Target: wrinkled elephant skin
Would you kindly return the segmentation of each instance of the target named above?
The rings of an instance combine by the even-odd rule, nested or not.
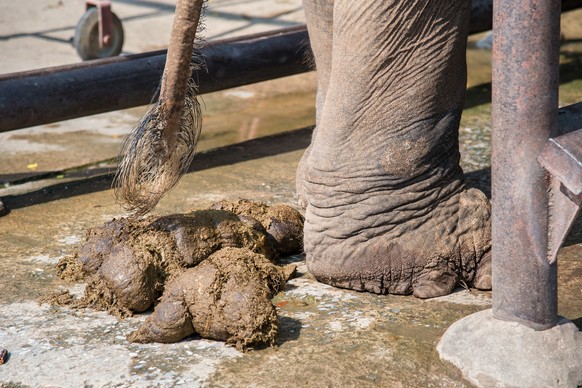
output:
[[[470,6],[470,0],[436,1],[304,0],[308,29],[318,74],[316,131],[298,169],[297,184],[299,199],[306,207],[304,243],[308,268],[318,280],[335,286],[376,293],[412,294],[423,299],[448,294],[461,281],[482,289],[490,289],[490,204],[480,191],[466,188],[459,163],[458,130],[464,99],[466,80],[465,55]]]

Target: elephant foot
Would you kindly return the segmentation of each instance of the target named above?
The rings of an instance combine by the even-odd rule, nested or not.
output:
[[[457,284],[462,282],[479,289],[491,289],[490,205],[486,197],[478,190],[461,188],[428,210],[421,216],[403,221],[392,221],[394,214],[386,213],[384,221],[377,217],[372,220],[376,224],[384,223],[388,228],[369,227],[372,231],[358,228],[347,236],[345,226],[357,224],[359,220],[348,220],[339,215],[333,222],[338,225],[335,230],[326,228],[329,224],[316,215],[317,211],[311,206],[307,207],[305,230],[305,247],[308,269],[320,281],[337,287],[382,294],[411,294],[419,298],[430,298],[450,294]],[[370,211],[362,207],[361,215]],[[403,213],[403,208],[392,212]],[[388,195],[384,201],[391,201]]]

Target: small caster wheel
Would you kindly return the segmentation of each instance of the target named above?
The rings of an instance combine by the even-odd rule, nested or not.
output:
[[[94,59],[105,58],[119,55],[122,49],[124,38],[123,28],[120,19],[113,13],[111,13],[111,19],[112,23],[111,30],[111,34],[107,43],[100,47],[99,42],[99,12],[97,7],[91,7],[86,11],[77,24],[73,43],[79,56],[84,60],[89,60]]]
[[[9,213],[8,209],[5,206],[1,200],[0,201],[0,217],[5,215]]]

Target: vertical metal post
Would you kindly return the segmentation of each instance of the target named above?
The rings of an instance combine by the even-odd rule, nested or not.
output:
[[[493,132],[492,179],[493,227],[492,231],[493,277],[493,314],[496,319],[518,322],[538,330],[550,328],[557,323],[557,264],[548,262],[549,178],[543,167],[536,160],[549,137],[557,134],[560,7],[560,0],[494,0],[492,122]]]

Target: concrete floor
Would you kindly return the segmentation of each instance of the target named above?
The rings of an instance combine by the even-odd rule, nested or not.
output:
[[[87,229],[124,214],[112,198],[110,173],[122,137],[145,109],[137,108],[0,134],[0,196],[12,212],[0,219],[0,346],[11,352],[8,362],[0,367],[0,386],[70,387],[228,386],[394,386],[458,387],[469,386],[457,369],[439,359],[435,347],[441,335],[457,319],[489,307],[492,293],[461,289],[451,296],[424,301],[409,297],[371,295],[336,289],[316,282],[306,270],[301,256],[289,258],[299,264],[299,275],[275,298],[281,326],[277,347],[242,354],[218,342],[192,338],[173,345],[129,344],[124,337],[144,320],[143,315],[120,321],[104,313],[38,304],[40,297],[64,287],[79,295],[84,285],[66,283],[56,278],[53,266],[59,259],[72,253]],[[201,148],[191,170],[155,210],[160,215],[205,207],[216,200],[244,198],[295,205],[294,192],[295,169],[309,138],[314,116],[315,75],[307,74],[204,96],[205,118]],[[0,4],[0,73],[6,73],[80,61],[69,42],[84,6],[81,0],[25,0]],[[209,39],[292,25],[303,21],[300,1],[211,0],[206,35]],[[487,53],[470,56],[469,104],[461,129],[463,164],[471,179],[487,191],[488,137],[488,104],[486,87],[489,75]],[[165,48],[171,22],[173,0],[145,1],[113,0],[113,9],[123,21],[126,34],[126,54]],[[559,313],[582,327],[582,224],[575,225],[559,257]],[[562,84],[561,102],[582,101],[582,72],[577,66]],[[580,62],[580,48],[565,46],[574,62]],[[581,14],[568,17],[580,21]],[[572,42],[582,37],[573,33]]]

